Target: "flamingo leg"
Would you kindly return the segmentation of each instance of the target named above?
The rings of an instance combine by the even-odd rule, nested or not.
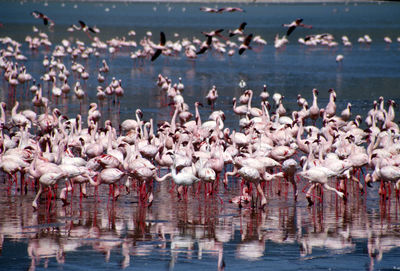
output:
[[[64,206],[68,204],[67,200],[67,196],[69,191],[72,191],[72,186],[67,183],[66,182],[66,187],[61,190],[60,194],[60,198],[62,201]]]
[[[357,183],[360,191],[362,194],[364,190],[364,187],[360,181],[359,182],[359,178],[357,178],[354,176],[351,177],[353,181]]]
[[[38,210],[38,204],[37,202],[43,190],[42,185],[43,184],[39,183],[39,189],[32,203],[32,206],[36,212],[37,208]]]
[[[261,204],[260,208],[264,208],[267,203],[267,200],[265,196],[262,188],[259,182],[257,185],[257,192],[260,194],[261,198]]]
[[[315,188],[315,184],[312,184],[308,190],[306,194],[306,199],[308,200],[309,206],[312,206],[314,203],[311,198],[311,193],[314,189]],[[304,189],[303,190],[304,192]]]

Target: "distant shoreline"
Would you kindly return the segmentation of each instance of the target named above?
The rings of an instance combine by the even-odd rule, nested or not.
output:
[[[133,3],[137,2],[160,3],[200,3],[206,6],[212,4],[218,3],[231,4],[243,4],[260,3],[283,4],[287,3],[292,4],[315,3],[322,3],[320,4],[329,3],[345,3],[349,4],[360,3],[366,3],[371,2],[369,3],[386,2],[394,2],[396,1],[385,0],[387,1],[365,0],[357,0],[355,1],[349,0],[292,0],[234,0],[226,1],[228,0],[210,0],[206,2],[201,0],[141,0],[80,0],[66,0],[66,2],[112,2]],[[52,0],[48,1],[52,3]]]

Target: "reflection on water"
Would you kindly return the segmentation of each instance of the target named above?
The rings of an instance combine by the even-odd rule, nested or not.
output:
[[[296,203],[288,196],[269,193],[269,203],[265,210],[244,208],[240,210],[228,200],[237,193],[237,187],[232,186],[229,191],[220,190],[224,204],[214,197],[202,198],[190,190],[187,201],[178,199],[174,192],[169,192],[170,184],[163,183],[155,188],[155,203],[150,207],[141,206],[132,195],[124,196],[114,203],[105,196],[96,201],[92,195],[80,203],[77,195],[70,204],[63,207],[61,201],[52,202],[50,208],[43,203],[37,212],[33,212],[30,204],[34,195],[33,190],[22,196],[7,185],[2,183],[0,213],[0,232],[2,244],[2,254],[0,261],[4,266],[11,265],[14,260],[7,258],[16,248],[17,242],[22,244],[26,251],[15,256],[18,260],[18,267],[33,270],[38,267],[63,267],[72,269],[84,262],[91,268],[126,268],[130,266],[141,269],[141,264],[146,262],[146,269],[185,269],[189,263],[195,263],[198,269],[211,268],[221,270],[225,267],[234,269],[261,264],[263,260],[274,259],[277,255],[291,267],[310,264],[317,269],[325,267],[318,260],[322,258],[335,260],[338,255],[348,255],[360,259],[357,263],[347,263],[347,269],[358,269],[362,265],[371,270],[376,266],[393,268],[385,263],[384,258],[390,259],[397,256],[400,245],[399,222],[399,204],[395,199],[379,205],[373,196],[355,196],[345,204],[333,195],[327,194],[323,202],[311,207],[303,207],[304,198]]]

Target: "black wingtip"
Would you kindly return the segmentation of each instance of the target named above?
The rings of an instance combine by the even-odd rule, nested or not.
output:
[[[164,46],[166,42],[166,38],[165,33],[161,31],[160,34],[160,43],[163,47]]]
[[[206,50],[207,49],[202,49],[198,51],[197,50],[196,55],[203,54]]]
[[[156,50],[155,54],[152,56],[151,61],[154,61],[158,58],[162,51],[159,49],[157,50]]]
[[[294,31],[295,27],[289,27],[289,28],[287,32],[286,36],[288,36]]]

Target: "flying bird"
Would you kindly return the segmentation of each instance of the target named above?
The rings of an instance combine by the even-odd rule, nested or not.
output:
[[[289,24],[284,24],[281,26],[288,27],[287,33],[286,36],[289,36],[296,28],[297,27],[312,28],[312,26],[310,25],[306,25],[302,23],[303,19],[301,18],[299,18]]]
[[[247,49],[251,49],[250,45],[251,39],[252,41],[253,34],[249,34],[245,39],[241,45],[240,44],[239,51],[239,55],[242,55],[245,50]]]
[[[218,11],[218,10],[214,8],[204,7],[200,7],[200,10],[204,12],[213,13],[217,13]]]
[[[230,12],[245,12],[245,10],[241,8],[235,7],[226,7],[218,9],[217,13]]]
[[[242,35],[245,33],[243,32],[245,27],[247,24],[248,23],[244,22],[240,24],[239,28],[238,28],[234,30],[229,32],[229,37],[231,37],[235,35]]]
[[[164,32],[160,32],[160,41],[159,45],[154,46],[153,48],[157,49],[151,59],[151,61],[153,61],[157,59],[162,52],[163,49],[165,49],[166,38]]]
[[[31,14],[33,16],[37,19],[42,19],[45,26],[49,25],[51,27],[53,27],[55,24],[53,20],[52,20],[46,15],[36,10],[34,11],[32,11]]]
[[[79,20],[80,27],[79,30],[81,30],[85,32],[88,32],[89,31],[93,33],[98,33],[101,31],[98,28],[94,27],[93,28],[88,26],[89,25],[86,25],[83,21]]]
[[[196,55],[205,53],[207,50],[208,49],[210,48],[212,41],[213,36],[208,35],[207,38],[207,40],[202,43],[200,50],[196,52]]]
[[[93,39],[89,32],[89,31],[93,33],[98,33],[101,31],[96,27],[89,27],[86,23],[81,20],[77,21],[79,22],[80,26],[77,26],[73,24],[71,29],[80,30],[81,30],[87,34],[90,39]],[[68,31],[72,31],[74,30],[70,30]]]
[[[202,31],[201,33],[206,36],[208,37],[210,36],[212,37],[217,36],[222,37],[222,35],[220,33],[224,31],[224,29],[216,29],[218,30],[209,31],[211,32],[206,32]]]

